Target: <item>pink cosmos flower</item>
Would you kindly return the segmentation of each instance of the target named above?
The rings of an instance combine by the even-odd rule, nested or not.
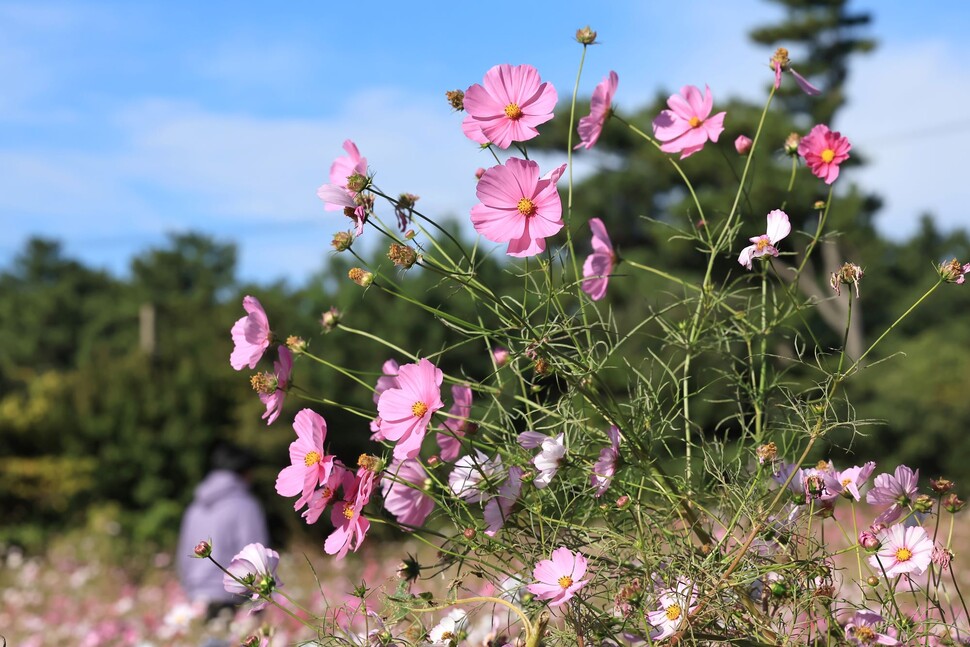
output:
[[[274,362],[274,370],[276,386],[275,390],[270,393],[259,393],[259,398],[267,408],[261,419],[267,420],[267,425],[273,424],[280,415],[291,375],[293,363],[292,354],[288,348],[281,345],[278,349],[279,361]]]
[[[384,500],[384,506],[402,525],[414,528],[420,527],[434,508],[435,501],[424,492],[428,474],[416,459],[406,459],[402,461],[395,459],[388,467],[381,481],[381,487]]]
[[[465,632],[467,624],[467,615],[465,611],[461,609],[452,609],[439,623],[428,632],[428,640],[432,647],[450,647],[457,644],[461,635]]]
[[[869,557],[870,564],[881,574],[884,568],[886,577],[893,577],[900,574],[909,573],[916,575],[922,574],[931,563],[934,547],[934,543],[923,528],[918,526],[907,527],[897,524],[886,529],[878,536],[882,543],[876,554]]]
[[[573,148],[577,149],[583,146],[587,149],[591,148],[597,143],[606,121],[610,114],[612,101],[618,85],[618,76],[615,71],[610,71],[609,75],[602,80],[595,88],[591,98],[589,115],[580,119],[578,125],[578,131],[581,141]]]
[[[555,185],[565,169],[565,164],[540,179],[538,163],[510,157],[505,164],[488,169],[477,184],[476,195],[481,202],[471,209],[471,219],[476,231],[492,242],[508,243],[507,254],[516,257],[526,257],[533,256],[545,250],[545,238],[555,234],[563,228],[561,200]]]
[[[724,111],[710,117],[713,102],[710,90],[707,85],[703,96],[696,86],[684,86],[679,94],[670,95],[667,104],[670,110],[663,110],[653,121],[653,130],[656,138],[665,143],[661,146],[661,150],[668,153],[680,152],[683,159],[701,150],[707,141],[717,142],[719,136],[723,130]]]
[[[798,154],[803,157],[814,175],[824,180],[825,184],[832,184],[838,177],[840,164],[849,158],[850,142],[837,131],[830,131],[827,125],[819,124],[812,128],[808,135],[802,138],[797,149]]]
[[[587,566],[587,560],[581,553],[571,551],[563,546],[553,551],[551,559],[539,561],[534,568],[533,577],[539,582],[527,585],[526,589],[540,600],[548,600],[549,607],[556,607],[568,601],[581,588],[590,580],[580,579],[586,574]]]
[[[501,456],[497,455],[493,460],[479,450],[475,449],[473,454],[467,455],[458,460],[449,476],[449,487],[455,495],[471,503],[480,503],[485,502],[492,498],[493,494],[491,489],[504,477],[504,471]]]
[[[449,433],[438,433],[436,439],[440,449],[440,458],[447,462],[455,460],[459,455],[461,448],[460,438],[464,437],[471,425],[468,420],[471,413],[472,401],[472,391],[470,387],[463,385],[455,385],[451,386],[453,404],[449,412],[449,417],[444,420],[441,426]]]
[[[388,388],[399,388],[397,377],[400,368],[398,363],[394,358],[386,360],[382,367],[382,375],[377,381],[373,398],[375,405],[379,403],[380,397]],[[379,415],[371,422],[370,426],[372,433],[371,440],[378,442],[386,440],[380,430],[381,419]]]
[[[297,434],[297,439],[290,444],[289,453],[292,464],[279,473],[276,483],[276,490],[281,496],[290,497],[301,494],[294,507],[297,511],[309,502],[317,485],[325,484],[329,480],[334,462],[334,457],[326,454],[324,447],[327,430],[326,422],[320,415],[309,409],[302,409],[295,417],[293,427]]]
[[[496,366],[500,367],[505,365],[509,360],[510,354],[509,350],[503,347],[497,347],[492,350],[492,354],[493,360]]]
[[[775,246],[780,240],[788,236],[791,231],[790,219],[785,212],[780,210],[773,210],[767,214],[767,226],[765,234],[748,239],[753,244],[743,249],[738,258],[738,262],[750,270],[752,269],[752,259],[768,255],[776,257],[780,254]]]
[[[358,148],[350,139],[344,141],[343,148],[349,155],[339,157],[332,163],[329,178],[330,182],[319,187],[316,194],[325,204],[325,210],[332,211],[343,211],[354,218],[356,229],[356,235],[361,236],[366,218],[366,207],[357,200],[357,193],[348,188],[348,177],[354,174],[367,175],[367,163],[366,158],[361,157]]]
[[[890,636],[876,631],[875,627],[884,622],[884,618],[878,614],[867,610],[856,611],[845,627],[845,636],[854,645],[865,647],[875,644],[894,646],[903,644]]]
[[[322,486],[314,491],[308,503],[307,509],[303,511],[302,515],[307,524],[311,525],[316,523],[326,508],[336,497],[338,488],[342,487],[345,493],[351,491],[355,486],[355,480],[354,473],[343,465],[339,460],[335,458],[330,476]]]
[[[443,377],[442,371],[434,366],[429,360],[422,358],[418,363],[401,366],[397,378],[399,388],[389,388],[381,394],[378,403],[378,412],[381,418],[380,431],[387,440],[397,441],[394,450],[394,457],[398,459],[413,458],[418,454],[433,413],[444,406],[440,396],[440,387]]]
[[[244,367],[254,368],[272,341],[272,334],[270,330],[266,314],[259,301],[254,297],[246,295],[243,300],[243,306],[248,315],[236,321],[231,330],[234,347],[230,357],[230,364],[236,370],[240,370]]]
[[[519,444],[526,449],[542,448],[540,453],[531,461],[539,471],[533,482],[536,488],[542,489],[548,486],[557,472],[566,452],[566,448],[564,444],[564,432],[554,438],[534,431],[521,432],[518,438]]]
[[[469,126],[462,124],[466,134],[476,142],[484,143],[470,133],[475,127],[479,128],[484,139],[504,149],[514,141],[526,141],[538,135],[537,126],[552,119],[554,108],[558,98],[557,92],[551,84],[542,82],[536,69],[529,65],[514,66],[507,64],[493,66],[484,76],[483,85],[475,84],[467,89],[464,96],[464,108],[468,115],[465,121],[473,120]]]
[[[745,155],[750,152],[753,143],[751,139],[744,135],[739,135],[734,142],[736,151],[739,155]]]
[[[484,518],[487,525],[486,534],[493,537],[504,525],[521,492],[521,479],[523,471],[519,466],[509,467],[507,480],[499,488],[497,495],[486,503],[484,511]]]
[[[244,547],[232,560],[225,570],[229,572],[222,577],[225,591],[247,597],[258,603],[252,606],[252,611],[260,610],[268,604],[268,600],[260,595],[269,596],[282,585],[276,573],[279,560],[279,555],[276,551],[269,549],[258,543],[253,543]],[[252,588],[236,580],[238,579],[250,584]]]
[[[872,505],[886,508],[875,520],[875,522],[885,524],[891,523],[899,518],[917,494],[918,486],[919,470],[912,470],[904,465],[899,465],[892,476],[886,472],[875,477],[873,488],[867,493],[866,502]]]
[[[363,509],[369,501],[380,470],[376,467],[377,460],[371,457],[361,456],[361,464],[356,474],[354,487],[346,488],[344,500],[335,504],[331,514],[331,521],[335,528],[325,541],[324,549],[327,554],[335,555],[338,560],[343,559],[350,550],[357,551],[362,543],[371,524],[362,514]]]
[[[647,619],[650,624],[657,628],[656,632],[651,635],[652,640],[657,641],[665,639],[675,633],[686,615],[690,614],[696,607],[696,593],[692,584],[684,578],[678,578],[676,587],[672,589],[665,589],[658,596],[660,609],[647,613]]]
[[[591,477],[591,485],[597,488],[594,496],[598,497],[602,496],[609,487],[615,474],[619,455],[620,430],[617,426],[611,425],[607,434],[611,442],[611,446],[607,448],[602,449],[598,459],[594,465]]]
[[[824,476],[827,491],[858,501],[862,500],[860,489],[871,475],[875,467],[875,462],[870,461],[861,466],[855,466],[840,472],[832,470],[827,472]]]
[[[332,185],[335,185],[347,189],[348,179],[351,175],[358,174],[363,176],[367,176],[367,159],[361,156],[357,147],[352,140],[348,139],[343,144],[343,148],[349,154],[346,156],[337,157],[334,161],[331,166],[329,178]],[[328,210],[339,210],[340,206],[328,205],[324,208]]]
[[[589,224],[592,231],[592,243],[593,253],[586,258],[583,267],[583,275],[582,290],[588,294],[593,301],[601,300],[605,295],[610,275],[616,262],[616,257],[610,239],[601,218],[591,218]]]
[[[780,88],[782,72],[787,71],[791,73],[797,84],[802,91],[811,96],[817,96],[822,92],[809,82],[792,68],[788,56],[788,50],[784,48],[779,48],[770,60],[770,64],[774,72],[774,89]]]

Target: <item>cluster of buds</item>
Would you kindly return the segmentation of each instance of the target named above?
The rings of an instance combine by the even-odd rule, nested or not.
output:
[[[401,232],[405,231],[412,219],[415,205],[420,196],[409,193],[401,193],[395,205],[395,214],[398,220],[398,224]]]
[[[395,265],[404,269],[409,269],[418,261],[418,254],[414,249],[406,245],[402,245],[397,243],[391,243],[387,256]]]
[[[864,276],[864,272],[862,268],[855,264],[846,262],[840,269],[830,275],[830,285],[837,295],[841,296],[841,285],[850,285],[854,286],[856,298],[859,299],[859,283]]]
[[[965,275],[970,273],[970,263],[962,264],[955,258],[948,262],[941,263],[938,268],[938,272],[941,278],[944,282],[958,284],[963,284],[965,280]]]
[[[455,90],[451,91],[446,91],[445,95],[448,102],[455,111],[463,111],[464,107],[463,103],[464,99],[464,92],[461,90]]]
[[[357,284],[362,287],[369,287],[373,282],[374,277],[373,273],[364,270],[358,267],[353,267],[348,272],[348,277]]]

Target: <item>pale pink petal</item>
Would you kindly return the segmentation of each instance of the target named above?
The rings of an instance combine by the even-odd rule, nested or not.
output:
[[[768,213],[767,218],[767,223],[766,234],[773,245],[786,237],[791,233],[791,227],[789,217],[784,211],[775,209]]]

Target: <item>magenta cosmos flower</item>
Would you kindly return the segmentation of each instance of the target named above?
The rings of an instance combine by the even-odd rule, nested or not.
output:
[[[581,588],[590,580],[580,579],[586,574],[587,566],[587,559],[580,553],[571,551],[563,546],[553,551],[551,559],[539,561],[534,568],[533,577],[539,582],[527,585],[527,590],[541,600],[547,600],[550,607],[556,607],[568,601]]]
[[[842,471],[830,470],[823,475],[826,490],[835,494],[840,494],[844,497],[861,501],[861,489],[876,467],[874,462],[870,461],[861,466],[855,466]]]
[[[616,261],[615,253],[609,237],[602,220],[598,218],[591,218],[589,222],[592,233],[592,243],[593,253],[584,260],[582,290],[588,294],[593,301],[601,300],[605,295],[610,275],[613,271]]]
[[[480,203],[471,209],[471,220],[476,230],[487,239],[499,243],[508,243],[507,254],[514,257],[529,257],[545,251],[545,239],[559,232],[563,228],[561,200],[555,185],[565,170],[564,164],[540,179],[538,163],[511,157],[505,164],[488,169],[478,183],[476,191]]]
[[[335,555],[338,560],[342,559],[349,550],[357,551],[362,543],[371,523],[362,515],[362,511],[369,501],[378,478],[381,467],[379,459],[362,454],[353,487],[344,487],[345,492],[343,500],[335,504],[331,514],[331,520],[335,529],[325,541],[324,549],[327,554]]]
[[[429,360],[422,358],[418,363],[401,366],[397,376],[398,388],[389,388],[381,394],[378,404],[378,412],[381,418],[380,431],[385,439],[396,442],[393,455],[396,459],[415,458],[418,454],[433,413],[444,406],[440,396],[440,387],[443,377],[441,370],[435,367]]]
[[[538,135],[537,126],[552,119],[554,108],[558,98],[556,90],[551,84],[542,82],[536,69],[529,65],[514,66],[507,64],[493,66],[484,76],[483,85],[475,84],[467,89],[464,96],[464,109],[468,113],[463,128],[467,135],[479,143],[483,143],[469,133],[480,131],[484,139],[504,149],[514,141],[526,141]]]
[[[680,152],[683,159],[701,150],[707,141],[716,142],[723,129],[724,112],[711,116],[713,100],[710,90],[706,85],[704,96],[696,86],[684,86],[679,94],[670,95],[667,104],[670,109],[662,111],[653,121],[654,136],[663,143],[661,150],[668,153]]]
[[[234,349],[230,357],[230,364],[236,371],[248,366],[251,370],[255,367],[272,341],[272,335],[266,314],[259,301],[254,297],[248,295],[243,298],[243,308],[248,314],[236,321],[231,330],[231,334],[234,344]]]
[[[316,487],[329,481],[334,462],[334,457],[326,454],[324,448],[327,430],[326,422],[320,415],[309,409],[302,409],[295,417],[293,427],[297,434],[297,439],[290,444],[289,453],[292,464],[279,473],[276,483],[276,491],[281,495],[287,497],[301,495],[293,507],[298,510],[310,501]]]
[[[244,547],[232,560],[225,570],[229,572],[222,577],[225,591],[247,597],[257,602],[252,608],[252,612],[264,608],[269,602],[266,598],[283,584],[278,578],[276,573],[279,561],[279,555],[276,551],[269,549],[258,543],[253,543]],[[237,580],[249,583],[249,586]]]
[[[900,574],[909,573],[916,575],[922,574],[930,564],[934,548],[934,544],[922,527],[917,526],[907,527],[897,524],[885,530],[877,536],[882,543],[876,554],[869,557],[870,564],[881,573],[884,568],[886,577],[893,577]]]
[[[578,125],[578,133],[581,141],[573,148],[577,149],[583,147],[590,149],[596,144],[610,114],[612,101],[618,85],[618,75],[613,70],[595,88],[590,101],[590,114],[580,119]]]
[[[738,262],[748,269],[752,269],[752,259],[768,255],[777,257],[779,253],[775,245],[792,231],[789,218],[785,212],[780,210],[773,210],[767,214],[767,225],[765,234],[748,239],[753,244],[743,249],[738,258]]]
[[[596,488],[595,497],[601,497],[609,487],[615,474],[619,457],[620,429],[612,424],[607,433],[611,443],[610,447],[602,449],[598,459],[594,465],[591,477],[591,485]]]
[[[813,127],[809,134],[802,138],[797,149],[798,154],[803,157],[814,175],[824,180],[825,184],[832,184],[838,177],[840,164],[849,158],[849,152],[852,144],[839,132],[830,130],[827,125],[820,124]]]
[[[428,479],[427,473],[416,459],[395,460],[389,465],[381,481],[381,487],[384,500],[384,507],[408,530],[421,526],[435,506],[435,501],[424,492]]]
[[[286,347],[281,345],[278,349],[279,360],[274,362],[274,372],[269,385],[273,389],[268,392],[261,391],[258,397],[267,408],[261,418],[267,421],[267,425],[273,424],[280,415],[292,372],[293,360],[291,351]]]
[[[885,473],[876,476],[873,487],[867,494],[866,499],[867,503],[886,509],[874,520],[878,523],[888,524],[898,519],[917,495],[918,487],[919,470],[912,470],[904,465],[899,465],[892,475]]]
[[[440,458],[445,461],[450,462],[458,458],[461,448],[461,439],[472,425],[468,419],[471,413],[472,403],[472,389],[465,385],[453,385],[451,388],[453,404],[449,411],[449,417],[442,422],[441,427],[446,430],[446,434],[439,432],[436,437],[440,450]]]
[[[343,144],[343,148],[349,155],[336,158],[331,166],[329,177],[329,183],[320,186],[317,191],[318,197],[325,203],[324,208],[329,211],[343,211],[354,218],[357,236],[363,234],[363,225],[366,219],[366,207],[357,200],[357,193],[348,188],[348,178],[352,175],[357,174],[367,176],[367,159],[361,156],[357,147],[349,138]]]
[[[399,370],[399,363],[392,358],[385,361],[382,367],[382,375],[377,381],[373,397],[374,404],[377,405],[383,392],[390,388],[400,388],[397,379],[397,374]],[[370,424],[370,428],[372,433],[371,440],[378,442],[386,440],[380,430],[381,419],[378,415]]]

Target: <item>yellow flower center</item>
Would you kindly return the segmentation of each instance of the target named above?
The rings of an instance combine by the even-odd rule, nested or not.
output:
[[[342,514],[346,519],[351,520],[354,515],[354,508],[348,505],[343,508]]]
[[[563,576],[558,579],[558,583],[562,589],[566,589],[573,584],[573,579],[569,576]]]
[[[696,128],[700,126],[702,122],[702,120],[696,116],[692,116],[689,121],[689,124],[691,128]]]
[[[309,467],[318,463],[322,459],[319,453],[315,451],[309,451],[305,456],[305,466]]]
[[[537,209],[535,203],[528,198],[522,197],[517,204],[517,209],[522,216],[530,217],[536,214]]]
[[[875,633],[873,629],[867,626],[860,626],[855,628],[854,633],[854,637],[859,641],[867,644],[873,642],[875,638]]]
[[[904,547],[897,550],[895,555],[897,562],[904,562],[910,560],[912,556],[912,552],[907,548]]]
[[[846,478],[842,480],[841,483],[844,486],[842,487],[847,487],[852,481],[851,479],[847,478]]]
[[[427,413],[428,409],[428,405],[421,401],[418,401],[413,404],[411,409],[414,416],[419,418],[423,416]]]
[[[834,159],[835,155],[835,151],[829,148],[825,148],[822,152],[820,156],[824,163],[831,163]]]
[[[511,103],[506,106],[504,111],[507,117],[511,120],[515,121],[522,117],[523,113],[521,109],[517,103]]]
[[[665,610],[665,615],[669,621],[675,621],[679,619],[682,614],[682,609],[680,605],[675,603],[669,606]]]
[[[761,252],[765,250],[766,248],[770,246],[770,240],[765,236],[763,236],[755,243],[757,251]]]

